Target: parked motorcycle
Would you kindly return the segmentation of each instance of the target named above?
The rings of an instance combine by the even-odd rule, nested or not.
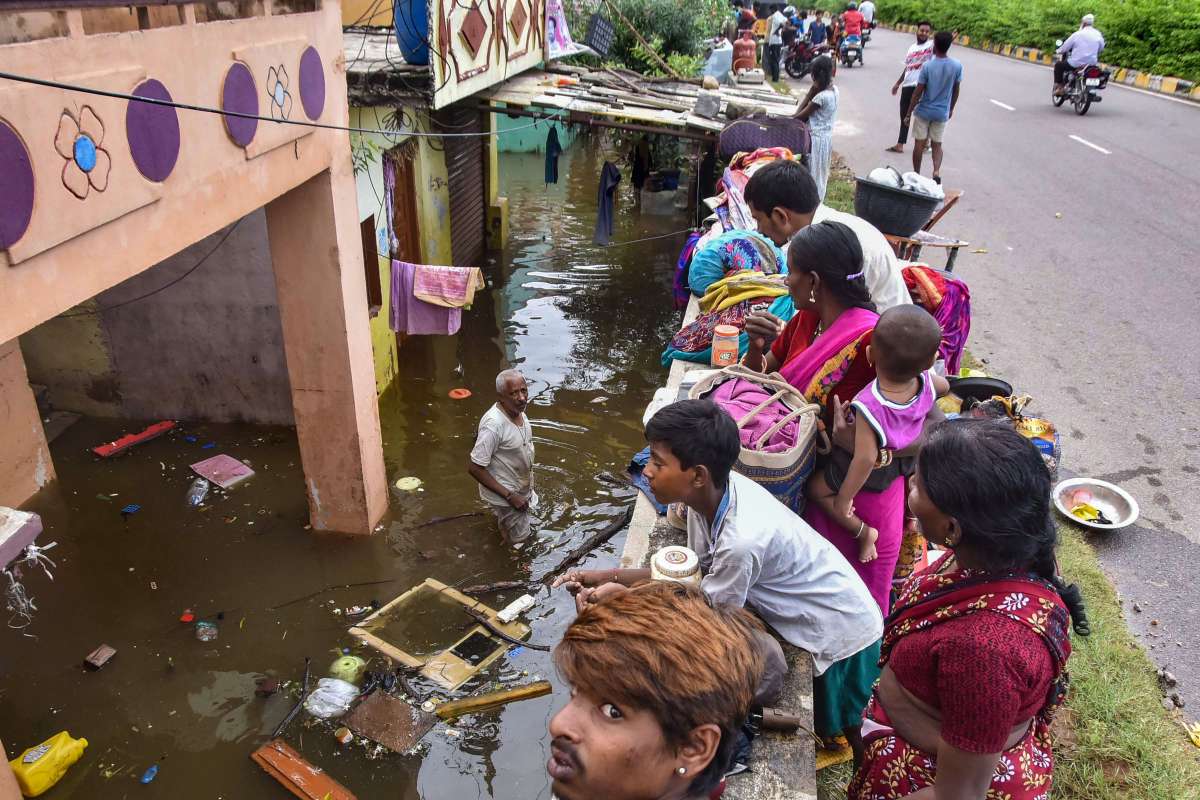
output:
[[[1077,115],[1085,115],[1093,102],[1102,102],[1099,92],[1106,88],[1111,73],[1097,65],[1088,65],[1080,68],[1072,68],[1065,86],[1065,94],[1052,94],[1052,101],[1056,107],[1060,107],[1070,99]],[[1063,41],[1057,40],[1056,46],[1061,46]]]
[[[853,67],[856,61],[859,65],[863,65],[863,52],[861,36],[855,35],[849,35],[844,37],[840,46],[840,57],[842,64],[848,68]]]
[[[784,69],[790,77],[797,80],[802,78],[810,72],[812,61],[819,56],[828,52],[830,48],[827,44],[813,45],[805,40],[797,38],[789,47],[784,59]]]

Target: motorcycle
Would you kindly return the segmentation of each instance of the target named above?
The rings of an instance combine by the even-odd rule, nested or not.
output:
[[[1052,101],[1056,107],[1061,107],[1067,100],[1071,101],[1076,113],[1081,116],[1086,114],[1092,103],[1103,101],[1099,92],[1106,88],[1111,73],[1095,64],[1077,68],[1072,68],[1065,86],[1064,95],[1052,94]],[[1063,41],[1057,40],[1056,46],[1061,46]]]
[[[827,44],[813,45],[807,41],[798,37],[789,47],[784,59],[784,68],[789,77],[799,80],[809,73],[812,61],[821,55],[828,52],[830,48]]]
[[[840,57],[842,64],[848,68],[852,68],[855,62],[863,66],[863,52],[861,36],[855,35],[848,35],[844,37],[840,46]]]
[[[875,27],[873,23],[864,23],[862,35],[862,45],[864,49],[871,39],[871,34],[874,27]]]

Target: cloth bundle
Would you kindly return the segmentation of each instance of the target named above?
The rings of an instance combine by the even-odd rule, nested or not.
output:
[[[935,318],[942,330],[942,341],[939,347],[939,357],[945,361],[947,374],[958,374],[964,348],[969,335],[971,314],[969,289],[963,281],[921,264],[913,264],[902,269],[902,275],[914,303],[921,306]]]

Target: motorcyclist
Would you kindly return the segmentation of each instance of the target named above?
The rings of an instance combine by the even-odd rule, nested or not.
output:
[[[865,19],[862,13],[858,10],[858,6],[857,2],[849,2],[847,9],[842,15],[842,30],[845,36],[857,36],[861,37]]]
[[[1106,45],[1104,37],[1094,26],[1095,18],[1090,12],[1082,17],[1080,28],[1069,37],[1055,52],[1062,58],[1054,63],[1054,96],[1063,96],[1066,92],[1066,83],[1072,70],[1099,63],[1099,56]]]

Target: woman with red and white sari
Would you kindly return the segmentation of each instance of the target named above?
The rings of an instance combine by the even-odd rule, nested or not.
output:
[[[1050,517],[1050,476],[1037,449],[1009,426],[985,420],[954,420],[941,424],[923,445],[908,507],[919,519],[926,539],[949,552],[905,582],[885,626],[881,655],[882,672],[865,714],[863,728],[865,756],[849,788],[849,800],[920,800],[1005,798],[1009,800],[1044,800],[1050,796],[1053,767],[1049,722],[1066,695],[1071,623],[1078,635],[1088,634],[1081,594],[1057,575],[1054,552],[1057,535]]]

